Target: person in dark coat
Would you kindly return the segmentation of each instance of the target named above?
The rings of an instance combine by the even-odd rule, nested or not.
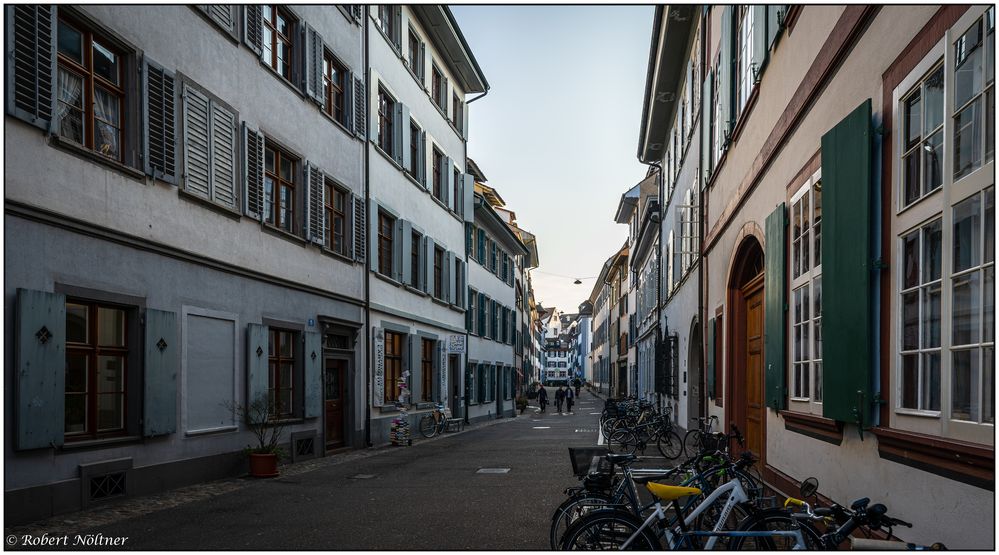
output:
[[[544,413],[548,402],[548,398],[546,390],[543,385],[539,387],[538,396],[538,400],[540,408],[542,413]]]
[[[562,410],[566,395],[564,387],[560,385],[557,390],[555,396],[555,403],[559,414],[562,414],[563,410]]]
[[[574,404],[575,396],[571,387],[566,387],[565,394],[566,412],[573,415],[572,410]]]

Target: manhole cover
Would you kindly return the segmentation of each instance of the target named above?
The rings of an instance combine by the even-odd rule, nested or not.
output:
[[[505,474],[509,472],[511,468],[479,468],[476,473],[481,474]]]
[[[371,474],[359,474],[351,477],[351,478],[356,479],[371,479],[376,477],[375,475]]]

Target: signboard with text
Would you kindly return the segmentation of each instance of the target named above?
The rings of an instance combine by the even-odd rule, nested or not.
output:
[[[466,351],[466,335],[449,335],[447,342],[447,352],[453,354],[464,354]]]

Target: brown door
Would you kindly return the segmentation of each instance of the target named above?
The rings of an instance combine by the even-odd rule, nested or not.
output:
[[[347,361],[340,359],[326,359],[325,370],[325,411],[326,425],[325,429],[326,443],[327,448],[339,447],[344,445],[344,411],[346,403],[344,396],[345,389],[344,384],[346,376]]]
[[[762,456],[764,406],[763,387],[763,290],[759,282],[752,289],[745,292],[746,312],[746,354],[745,387],[745,436],[746,448],[751,451],[758,457]]]

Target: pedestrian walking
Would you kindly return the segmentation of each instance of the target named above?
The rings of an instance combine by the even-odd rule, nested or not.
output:
[[[538,392],[538,400],[540,408],[540,412],[544,413],[548,402],[548,396],[545,387],[541,385]]]
[[[559,414],[562,414],[563,410],[563,403],[564,405],[566,395],[564,387],[560,385],[556,391],[555,398],[555,403]]]
[[[580,393],[581,384],[581,380],[577,377],[574,382],[575,390],[575,397],[579,398],[578,397]]]
[[[565,396],[566,410],[567,414],[573,414],[572,410],[574,403],[575,395],[572,388],[567,387]]]

